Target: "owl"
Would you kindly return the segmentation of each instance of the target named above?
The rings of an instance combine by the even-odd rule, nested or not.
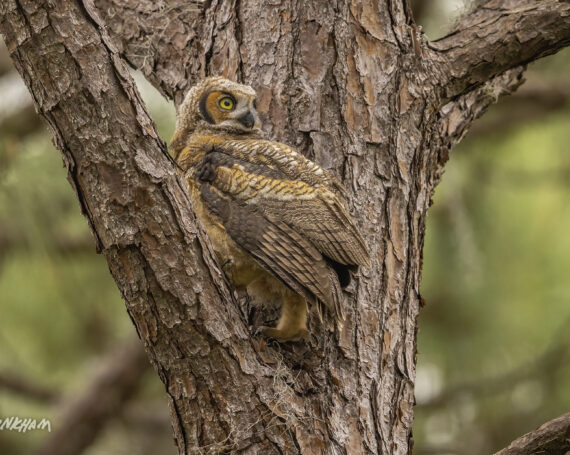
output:
[[[327,316],[331,327],[344,321],[342,288],[349,284],[351,275],[359,265],[368,266],[370,261],[365,242],[347,208],[347,197],[343,186],[332,174],[306,158],[293,148],[284,144],[264,139],[256,107],[256,93],[252,88],[220,77],[208,77],[189,91],[179,109],[171,149],[180,168],[184,173],[195,212],[205,228],[223,271],[234,286],[245,288],[253,304],[259,307],[281,305],[281,313],[276,327],[260,327],[257,332],[281,342],[304,340],[308,339],[307,317],[309,308],[316,310],[320,317]]]

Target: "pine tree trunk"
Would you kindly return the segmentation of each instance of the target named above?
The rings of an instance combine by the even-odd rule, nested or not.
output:
[[[201,3],[96,1],[7,1],[0,6],[0,28],[16,65],[34,96],[36,106],[51,128],[83,210],[126,303],[127,310],[169,395],[176,443],[180,454],[411,454],[417,322],[420,305],[421,258],[427,208],[451,148],[489,104],[521,84],[522,65],[570,43],[569,5],[554,0],[509,2],[490,1],[459,23],[457,33],[430,44],[416,27],[406,0],[313,2],[219,1]],[[373,261],[346,294],[347,321],[340,336],[317,330],[315,344],[266,345],[251,334],[249,307],[227,286],[201,225],[197,223],[183,185],[133,84],[124,60],[142,71],[155,86],[179,103],[190,84],[209,74],[219,74],[251,84],[258,92],[258,107],[268,137],[298,147],[303,153],[340,177],[351,194],[351,208],[366,238]]]

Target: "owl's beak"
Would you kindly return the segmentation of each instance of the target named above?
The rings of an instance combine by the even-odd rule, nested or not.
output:
[[[248,128],[253,128],[254,125],[256,120],[254,114],[250,111],[248,110],[246,114],[236,120],[240,123],[245,127]]]

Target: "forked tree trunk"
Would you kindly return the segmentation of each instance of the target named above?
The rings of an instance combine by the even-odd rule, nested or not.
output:
[[[430,198],[451,148],[489,104],[520,85],[523,64],[567,45],[570,40],[570,5],[553,0],[489,1],[458,24],[458,31],[435,43],[428,43],[415,24],[406,0],[283,2],[223,0],[201,3],[101,0],[96,2],[7,0],[0,7],[0,28],[16,65],[32,93],[38,109],[50,125],[83,210],[127,304],[127,309],[169,394],[176,442],[180,453],[308,454],[411,454],[416,352],[416,321],[420,306],[421,253]],[[201,226],[196,221],[181,181],[137,93],[123,59],[141,70],[156,87],[179,103],[191,83],[209,74],[219,74],[251,84],[258,91],[258,106],[269,138],[292,144],[340,177],[351,194],[351,207],[365,235],[373,261],[346,294],[347,321],[340,336],[317,330],[314,344],[264,345],[250,333],[248,307],[227,287]]]

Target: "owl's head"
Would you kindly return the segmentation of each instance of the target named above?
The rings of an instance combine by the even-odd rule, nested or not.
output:
[[[261,124],[256,109],[256,92],[249,86],[236,83],[222,77],[208,77],[192,88],[187,94],[184,101],[180,107],[177,117],[176,128],[177,133],[185,132],[190,134],[199,127],[220,132],[234,134],[260,133]]]

